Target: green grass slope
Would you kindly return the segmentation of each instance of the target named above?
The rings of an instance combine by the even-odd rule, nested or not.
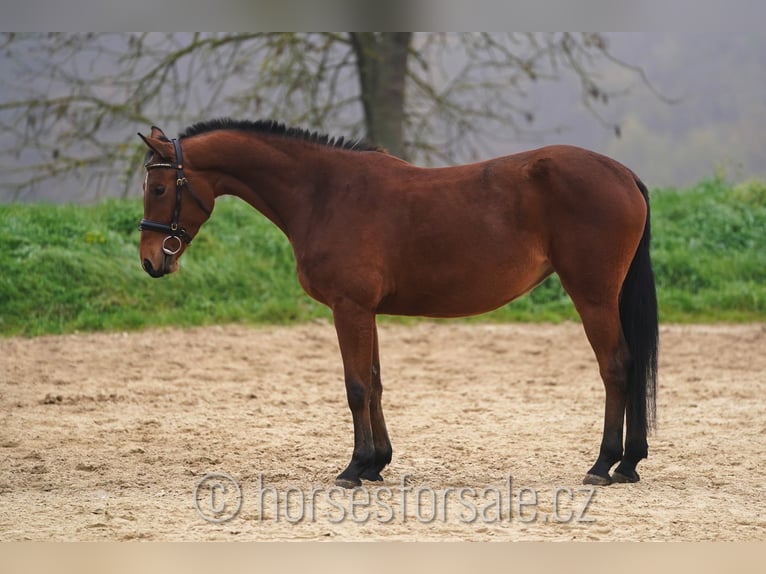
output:
[[[297,282],[292,251],[285,237],[250,206],[232,197],[219,200],[214,214],[183,258],[180,272],[155,281],[139,268],[137,223],[142,212],[141,201],[110,201],[96,205],[0,204],[0,335],[33,335],[79,331],[131,329],[168,325],[187,326],[236,322],[283,324],[330,317],[328,310],[305,295]],[[713,179],[686,190],[658,190],[652,191],[653,257],[657,279],[661,322],[766,321],[766,184],[755,182],[732,186]],[[514,321],[560,321],[578,317],[555,275],[529,294],[497,311],[471,320]]]

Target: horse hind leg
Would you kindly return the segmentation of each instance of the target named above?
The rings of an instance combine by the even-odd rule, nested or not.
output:
[[[629,396],[626,405],[626,423],[627,429],[626,433],[625,450],[622,460],[613,473],[612,478],[614,482],[625,483],[629,483],[638,482],[640,478],[636,470],[636,467],[639,461],[647,457],[648,449],[646,434],[646,429],[640,418],[634,414],[634,409]]]
[[[611,484],[613,480],[609,473],[612,466],[621,460],[623,455],[623,424],[627,399],[627,369],[630,359],[626,343],[620,325],[617,297],[608,303],[574,302],[582,319],[586,335],[595,353],[605,390],[605,406],[603,436],[597,460],[587,473],[583,481],[584,484],[606,485]]]
[[[646,404],[629,394],[626,403],[626,426],[625,451],[622,459],[612,475],[613,482],[628,483],[638,482],[640,478],[636,470],[637,463],[648,456],[646,417]]]

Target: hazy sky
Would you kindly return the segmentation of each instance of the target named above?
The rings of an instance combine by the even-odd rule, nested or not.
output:
[[[739,180],[754,177],[766,178],[766,41],[766,33],[748,33],[740,35],[728,33],[663,32],[659,33],[627,33],[609,34],[614,51],[630,63],[642,66],[653,83],[662,94],[681,101],[671,104],[663,102],[637,80],[628,95],[614,100],[604,112],[605,116],[621,125],[622,137],[618,138],[602,127],[585,112],[575,90],[540,88],[540,104],[552,125],[569,125],[567,132],[545,136],[544,143],[565,142],[595,149],[622,161],[638,172],[650,186],[688,185],[712,175],[720,167],[730,179]]]

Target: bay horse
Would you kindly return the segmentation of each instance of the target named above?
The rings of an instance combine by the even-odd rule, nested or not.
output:
[[[648,455],[647,434],[655,419],[658,337],[657,299],[650,255],[650,216],[648,189],[630,169],[607,157],[574,146],[551,146],[477,163],[443,168],[419,168],[364,142],[337,139],[270,121],[237,121],[225,118],[194,124],[171,141],[155,126],[149,136],[139,135],[148,147],[144,185],[144,217],[141,222],[140,259],[144,270],[153,278],[177,271],[179,259],[212,212],[216,197],[227,194],[240,197],[273,222],[288,238],[294,252],[299,282],[308,294],[331,309],[342,358],[348,404],[353,417],[354,443],[351,461],[334,482],[349,489],[365,480],[379,481],[393,454],[381,405],[382,392],[376,314],[459,317],[489,312],[528,292],[555,271],[573,302],[596,357],[605,389],[604,428],[598,457],[582,482],[595,485],[639,481],[636,464]]]

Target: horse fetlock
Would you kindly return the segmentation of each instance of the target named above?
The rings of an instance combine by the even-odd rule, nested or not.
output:
[[[367,478],[363,475],[370,469],[375,467],[375,453],[374,449],[354,450],[351,461],[347,467],[336,479],[335,484],[345,488],[351,488],[362,485],[360,478]]]
[[[641,460],[647,458],[648,454],[648,446],[646,440],[632,441],[626,441],[625,452],[623,457],[623,461],[630,462],[634,466]]]
[[[375,454],[374,461],[363,470],[360,476],[363,479],[373,481],[382,481],[383,479],[380,473],[392,460],[392,450],[390,446],[380,450],[376,449]]]
[[[385,466],[391,463],[393,452],[391,445],[381,450],[376,450],[376,462]]]
[[[377,457],[374,449],[366,449],[362,451],[355,451],[352,456],[351,466],[355,466],[361,470],[375,466],[377,462]]]

